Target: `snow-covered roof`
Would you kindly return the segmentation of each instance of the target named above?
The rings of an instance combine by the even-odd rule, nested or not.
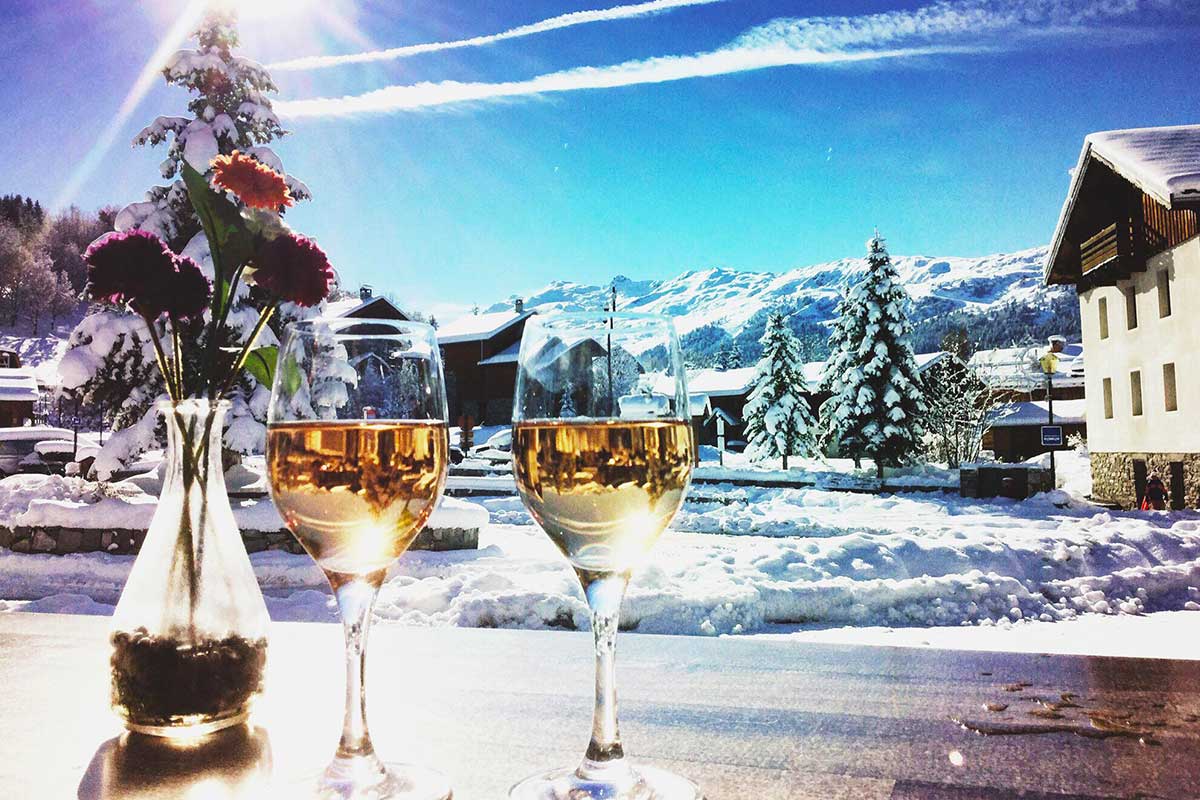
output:
[[[438,340],[440,344],[487,340],[497,335],[511,326],[531,316],[534,312],[525,312],[506,311],[484,314],[467,315],[443,326],[438,331]]]
[[[1085,138],[1084,150],[1105,163],[1117,173],[1170,209],[1180,202],[1200,202],[1200,125],[1177,126],[1108,131],[1091,134]]]
[[[494,355],[478,362],[479,366],[513,363],[517,363],[520,346],[520,339]]]
[[[1047,345],[1030,345],[1026,346],[981,350],[972,355],[967,364],[989,387],[1022,390],[1028,390],[1043,386],[1045,379],[1039,360],[1048,350]],[[1062,387],[1075,387],[1084,385],[1084,357],[1082,343],[1068,343],[1058,355],[1059,361],[1053,380],[1056,385]]]
[[[689,392],[706,394],[711,397],[733,396],[748,393],[753,383],[756,368],[752,366],[728,370],[712,369],[688,370],[687,381]]]
[[[1070,187],[1062,208],[1045,262],[1045,277],[1049,279],[1064,239],[1067,227],[1080,195],[1090,163],[1095,159],[1167,208],[1174,209],[1186,205],[1200,205],[1200,124],[1105,131],[1090,134],[1085,138],[1077,165],[1072,174]]]
[[[363,316],[368,317],[379,316],[377,311],[370,314],[364,314],[372,305],[383,304],[388,308],[382,310],[388,314],[382,318],[399,318],[408,319],[406,314],[385,297],[380,296],[363,300],[356,298],[348,298],[327,303],[325,312],[328,316],[351,317]]]
[[[989,423],[991,427],[1013,427],[1043,425],[1048,424],[1048,405],[1046,401],[1023,401],[1004,405],[994,411]],[[1055,400],[1053,411],[1054,424],[1083,424],[1086,420],[1085,410],[1086,406],[1086,399]]]
[[[706,417],[711,411],[711,403],[709,395],[701,393],[697,393],[689,392],[689,412],[692,417]]]
[[[39,396],[38,383],[33,368],[8,368],[0,370],[0,402],[29,402],[36,401]]]

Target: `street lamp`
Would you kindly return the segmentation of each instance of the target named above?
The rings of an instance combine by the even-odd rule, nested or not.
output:
[[[1053,426],[1054,422],[1053,413],[1053,403],[1052,384],[1053,376],[1058,367],[1059,359],[1052,342],[1051,349],[1038,360],[1046,379],[1046,395],[1048,406],[1048,426]],[[1050,478],[1051,490],[1056,489],[1056,480],[1054,446],[1050,445],[1049,455],[1050,459]]]

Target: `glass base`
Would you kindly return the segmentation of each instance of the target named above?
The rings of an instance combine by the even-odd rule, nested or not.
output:
[[[385,763],[373,758],[336,758],[320,776],[310,776],[288,787],[287,797],[310,798],[317,800],[452,800],[453,795],[448,779],[437,771],[417,765],[400,763]]]
[[[699,787],[689,779],[661,769],[649,766],[637,766],[632,768],[605,770],[589,771],[586,778],[580,775],[580,769],[562,768],[531,776],[512,787],[509,793],[509,800],[703,800],[704,796]]]
[[[189,739],[198,738],[244,723],[249,715],[249,709],[244,709],[225,718],[209,719],[202,715],[193,715],[193,717],[181,717],[178,724],[167,725],[143,724],[124,717],[124,725],[130,731],[145,735],[176,739]]]

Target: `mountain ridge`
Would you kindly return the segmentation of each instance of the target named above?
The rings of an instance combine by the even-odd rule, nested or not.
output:
[[[836,305],[845,282],[865,267],[865,258],[845,258],[775,272],[744,270],[722,266],[688,270],[668,279],[636,281],[620,274],[604,285],[557,280],[523,297],[526,310],[600,311],[611,298],[611,286],[616,286],[619,309],[672,315],[681,336],[708,325],[715,325],[736,338],[765,307],[784,306],[800,316],[801,323],[827,325],[836,315]],[[1042,247],[978,257],[942,256],[892,256],[892,260],[913,301],[909,316],[916,323],[954,312],[983,314],[1015,304],[1030,311],[1049,306],[1068,292],[1069,288],[1043,286],[1042,265],[1048,248]],[[514,295],[485,309],[490,312],[508,310],[520,295]]]

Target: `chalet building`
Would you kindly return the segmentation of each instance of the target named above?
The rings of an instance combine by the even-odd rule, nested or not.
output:
[[[35,416],[35,406],[40,400],[39,388],[33,369],[18,367],[0,368],[0,427],[20,427],[33,423]]]
[[[380,296],[375,296],[372,286],[362,286],[360,290],[358,299],[350,299],[337,301],[327,304],[326,313],[331,316],[358,318],[383,319],[401,321],[409,321],[410,317],[387,298]]]
[[[1075,435],[1086,438],[1084,349],[1082,343],[1069,343],[1062,337],[1050,337],[1049,344],[981,350],[971,356],[967,364],[974,374],[987,385],[991,395],[999,404],[984,433],[982,446],[1003,462],[1019,462],[1053,449],[1067,449],[1066,438]],[[1041,427],[1050,423],[1050,408],[1046,398],[1053,397],[1053,424],[1063,427],[1064,446],[1054,448],[1041,445]],[[1048,382],[1042,363],[1047,353],[1053,353],[1057,368]]]
[[[1085,395],[1085,373],[1084,350],[1082,343],[1068,343],[1060,337],[1052,337],[1049,344],[982,350],[976,351],[968,361],[968,366],[1000,400],[1016,403],[1046,399],[1048,387],[1055,401],[1084,399]],[[1040,361],[1049,350],[1056,356],[1057,368],[1049,382]]]
[[[438,329],[438,339],[443,355],[450,420],[456,420],[461,416],[473,416],[477,424],[506,424],[511,421],[519,347],[525,324],[533,313],[524,310],[522,301],[518,300],[512,311],[467,315]]]
[[[1080,301],[1083,341],[1091,365],[1086,375],[1086,410],[1094,496],[1129,507],[1139,504],[1149,473],[1157,473],[1168,487],[1173,508],[1200,506],[1200,374],[1196,356],[1200,343],[1200,243],[1197,214],[1200,207],[1200,125],[1101,132],[1086,137],[1053,238],[1045,266],[1045,283],[1075,285]]]

